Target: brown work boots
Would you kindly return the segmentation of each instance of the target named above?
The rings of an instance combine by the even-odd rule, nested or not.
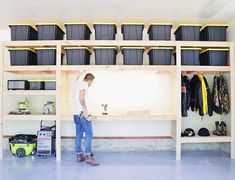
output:
[[[77,155],[77,160],[78,162],[82,162],[85,161],[85,162],[94,166],[98,166],[99,164],[99,162],[94,159],[94,155],[93,154],[89,155],[88,155],[85,157],[82,153],[81,155]]]

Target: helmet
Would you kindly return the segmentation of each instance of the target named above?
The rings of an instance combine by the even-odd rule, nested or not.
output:
[[[182,133],[182,136],[192,137],[195,136],[195,131],[193,129],[189,128],[185,129],[184,133]]]

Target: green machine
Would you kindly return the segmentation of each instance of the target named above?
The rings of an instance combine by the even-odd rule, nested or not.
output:
[[[10,138],[9,139],[9,147],[12,154],[17,156],[18,157],[22,157],[30,155],[34,155],[36,152],[37,140],[37,136],[35,135],[22,134],[18,134]]]

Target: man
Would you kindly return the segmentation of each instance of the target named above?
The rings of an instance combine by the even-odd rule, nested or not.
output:
[[[88,87],[90,87],[93,82],[95,78],[93,74],[89,73],[87,74],[86,74],[83,80],[84,81],[79,81],[79,79],[80,75],[76,80],[74,90],[74,97],[73,95],[74,101],[74,121],[76,125],[76,146],[77,160],[78,162],[82,162],[84,161],[92,165],[99,165],[99,164],[94,158],[92,152],[92,141],[93,135],[92,124],[89,118],[88,110],[86,104],[86,97],[88,89]],[[86,156],[84,156],[82,152],[81,145],[82,138],[84,133],[85,133],[85,150]]]

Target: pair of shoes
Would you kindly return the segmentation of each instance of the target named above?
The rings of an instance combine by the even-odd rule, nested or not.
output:
[[[100,165],[99,162],[94,159],[94,154],[90,154],[92,155],[87,155],[85,161],[85,162],[90,164],[94,166],[96,166]]]
[[[217,121],[215,122],[216,130],[213,131],[213,135],[222,136],[226,136],[227,134],[227,128],[225,123],[223,120],[219,125],[219,121]]]
[[[77,161],[79,162],[83,162],[86,158],[83,154],[78,154],[77,157]]]

